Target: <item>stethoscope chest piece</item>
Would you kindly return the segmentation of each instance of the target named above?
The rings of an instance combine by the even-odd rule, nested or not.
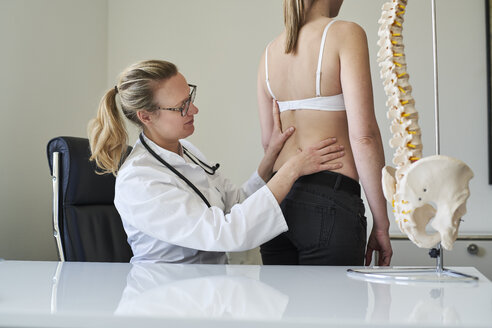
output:
[[[213,176],[220,166],[220,165],[221,164],[217,163],[213,166],[211,166],[206,163],[205,163],[195,156],[190,152],[183,146],[182,145],[183,150],[183,154],[187,156],[191,161],[202,168],[206,173]]]

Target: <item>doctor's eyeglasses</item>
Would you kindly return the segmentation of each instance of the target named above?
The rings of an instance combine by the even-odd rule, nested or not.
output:
[[[186,116],[190,106],[190,104],[194,102],[196,94],[196,90],[197,86],[196,85],[188,84],[191,90],[188,99],[184,101],[182,105],[180,107],[172,108],[167,108],[157,107],[157,109],[164,110],[179,111],[181,112],[181,116]]]

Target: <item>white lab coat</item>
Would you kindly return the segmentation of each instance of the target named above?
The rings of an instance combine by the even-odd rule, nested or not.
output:
[[[163,159],[173,166],[196,186],[212,205],[210,209],[193,189],[150,154],[138,139],[131,153],[118,172],[115,189],[115,205],[120,215],[134,256],[130,262],[217,263],[227,263],[224,251],[241,251],[254,248],[287,230],[287,226],[277,201],[257,172],[240,188],[235,187],[217,171],[214,175],[209,175],[199,166],[172,152],[163,149],[144,136],[146,143]],[[181,144],[202,161],[209,163],[198,149],[186,140],[180,140]]]

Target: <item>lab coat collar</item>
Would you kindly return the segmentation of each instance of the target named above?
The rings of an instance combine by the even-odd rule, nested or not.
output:
[[[175,153],[165,149],[156,144],[143,133],[142,133],[145,141],[154,152],[167,162],[172,165],[182,165],[186,164],[186,163],[185,159],[181,156]],[[141,144],[141,140],[140,142],[139,138],[137,142]],[[182,147],[182,143],[180,139],[179,141]]]

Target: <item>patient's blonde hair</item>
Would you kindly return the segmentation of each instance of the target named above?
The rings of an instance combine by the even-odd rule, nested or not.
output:
[[[285,53],[295,53],[297,46],[298,36],[300,29],[304,23],[306,11],[306,7],[305,0],[283,0],[284,16],[284,23],[286,30],[286,36]]]
[[[120,74],[119,82],[115,87],[108,90],[101,100],[96,117],[89,122],[88,131],[90,146],[92,154],[89,160],[94,160],[99,169],[100,174],[111,173],[115,176],[124,159],[123,157],[127,150],[128,136],[122,116],[118,111],[117,100],[125,117],[138,126],[143,127],[137,116],[138,110],[145,110],[151,112],[156,110],[153,94],[155,87],[159,81],[166,80],[178,73],[176,66],[170,62],[158,60],[148,60],[131,65]]]

